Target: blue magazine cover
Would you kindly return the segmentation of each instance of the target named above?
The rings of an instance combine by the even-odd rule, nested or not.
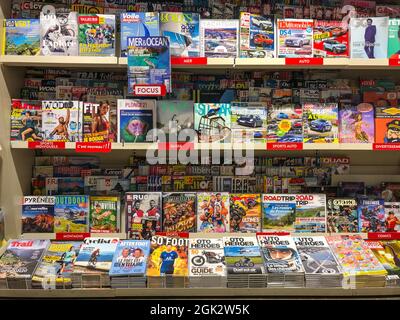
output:
[[[114,254],[111,268],[109,272],[110,276],[116,276],[131,275],[142,276],[146,274],[147,262],[150,251],[150,240],[121,240],[117,246],[116,250]]]
[[[83,195],[60,195],[55,197],[55,217],[54,228],[56,233],[76,233],[87,232],[88,228],[89,206],[89,196]]]
[[[121,24],[121,57],[127,57],[128,38],[133,36],[138,37],[160,36],[159,23],[159,17],[157,12],[126,12],[121,14],[120,18]]]
[[[4,30],[3,38],[2,55],[31,55],[35,56],[40,54],[40,23],[39,19],[4,19],[3,31]]]
[[[167,92],[171,92],[171,69],[170,56],[169,41],[167,37],[128,37],[128,95],[134,95],[134,85],[164,85]]]
[[[200,47],[199,22],[200,17],[198,13],[168,12],[160,12],[160,31],[161,35],[169,38],[170,46],[171,56],[176,57],[196,57],[200,56]]]

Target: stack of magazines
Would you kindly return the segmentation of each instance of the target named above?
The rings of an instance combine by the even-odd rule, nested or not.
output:
[[[257,236],[258,242],[260,246],[265,268],[268,276],[267,287],[304,287],[304,271],[298,251],[293,240],[290,236],[273,234],[272,235],[266,234],[258,234]]]
[[[77,288],[96,288],[109,287],[110,283],[109,270],[110,270],[113,258],[119,239],[117,238],[86,238],[83,243],[74,264],[73,274],[71,274],[72,283],[72,287]]]
[[[239,237],[232,237],[223,237],[227,276],[227,287],[236,288],[250,288],[265,287],[267,282],[259,247],[257,243],[257,238],[253,236]]]
[[[339,264],[326,241],[325,237],[321,236],[306,236],[304,237],[296,237],[294,240],[301,258],[302,263],[305,271],[306,287],[316,288],[319,287],[342,287],[343,274]]]
[[[189,287],[226,287],[226,278],[225,261],[223,245],[223,238],[191,238],[189,241]]]
[[[146,279],[147,261],[150,251],[150,240],[121,240],[116,249],[113,259],[111,268],[109,273],[111,278],[111,288],[146,288]]]
[[[6,250],[0,259],[0,288],[3,289],[7,288],[12,289],[30,289],[32,286],[32,277],[44,253],[49,245],[49,240],[9,240],[7,246]]]
[[[344,282],[343,286],[346,288],[380,287],[385,287],[387,272],[363,239],[360,235],[336,235],[334,236],[327,236],[326,238],[337,259],[341,265],[343,270]]]

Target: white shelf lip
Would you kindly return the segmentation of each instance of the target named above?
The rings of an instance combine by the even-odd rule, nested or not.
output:
[[[24,66],[47,67],[51,66],[58,67],[100,67],[98,66],[107,67],[118,67],[118,57],[102,57],[80,56],[26,56],[0,55],[0,63],[5,65],[16,66]]]

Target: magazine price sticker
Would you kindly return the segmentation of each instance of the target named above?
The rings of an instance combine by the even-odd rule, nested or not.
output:
[[[288,65],[323,65],[323,58],[285,58],[285,64]]]
[[[28,144],[28,148],[31,149],[65,149],[65,142],[57,141],[29,141]]]
[[[90,233],[56,233],[56,240],[63,241],[82,241],[86,238],[90,237]]]
[[[301,143],[267,143],[267,150],[280,150],[284,151],[293,150],[303,150],[303,144]]]
[[[83,153],[84,152],[91,152],[104,153],[111,152],[112,148],[112,146],[111,142],[77,142],[75,145],[75,151]]]
[[[166,89],[165,85],[158,85],[154,84],[154,85],[149,84],[147,85],[134,85],[133,88],[133,94],[136,96],[161,96],[165,96],[166,94]]]
[[[373,150],[376,151],[396,151],[400,150],[400,143],[374,143],[373,146]]]
[[[161,150],[185,150],[194,150],[194,143],[192,142],[159,142],[158,145],[158,149]]]
[[[176,58],[171,58],[171,64],[174,65],[207,65],[208,62],[207,57],[178,57]]]

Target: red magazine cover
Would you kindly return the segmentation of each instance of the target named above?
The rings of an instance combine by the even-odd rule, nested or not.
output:
[[[314,20],[314,33],[313,37],[314,45],[314,57],[349,57],[349,40],[348,27],[347,22],[341,21]]]

